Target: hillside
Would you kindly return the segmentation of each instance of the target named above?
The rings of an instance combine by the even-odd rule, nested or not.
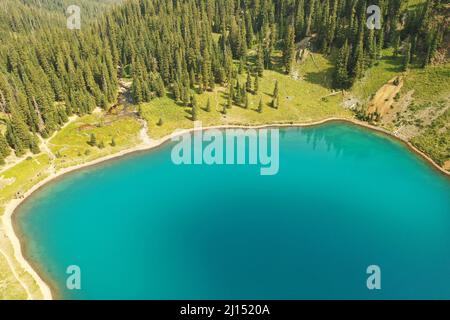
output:
[[[386,129],[398,137],[411,142],[441,166],[449,168],[450,150],[449,114],[450,68],[448,61],[448,6],[441,1],[377,1],[383,12],[383,29],[371,31],[367,29],[364,1],[312,0],[283,1],[215,0],[199,1],[129,0],[118,6],[112,5],[121,1],[79,1],[88,22],[79,32],[65,29],[64,9],[71,0],[1,0],[0,9],[0,38],[13,40],[0,43],[0,205],[4,206],[14,199],[19,199],[34,185],[62,169],[85,163],[141,145],[148,138],[157,139],[181,128],[191,128],[195,119],[206,125],[296,123],[307,123],[334,117],[363,120]],[[31,275],[19,267],[12,248],[0,225],[0,298],[42,297]]]
[[[2,0],[0,4],[0,39],[6,39],[9,37],[18,37],[40,30],[48,28],[65,28],[66,22],[66,11],[69,5],[73,5],[73,1],[65,0]],[[97,16],[112,5],[120,3],[123,0],[83,0],[77,1],[77,5],[80,6],[85,21],[91,21],[92,18]]]

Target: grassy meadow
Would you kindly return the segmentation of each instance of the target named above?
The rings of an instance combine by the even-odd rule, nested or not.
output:
[[[249,109],[235,104],[223,115],[223,111],[228,99],[228,87],[217,87],[211,92],[206,92],[196,96],[199,107],[198,119],[204,126],[234,124],[245,125],[254,125],[272,123],[289,123],[310,122],[332,117],[352,118],[352,113],[342,107],[342,93],[334,94],[330,85],[332,78],[333,67],[328,59],[319,54],[314,54],[301,64],[295,64],[293,73],[299,76],[294,78],[278,71],[265,70],[263,76],[260,80],[258,93],[248,93]],[[177,129],[189,128],[193,126],[191,118],[191,108],[180,105],[169,97],[155,99],[148,103],[143,103],[140,107],[143,118],[148,121],[150,138],[158,138],[171,133]],[[277,81],[279,86],[279,94],[280,100],[278,109],[271,108],[274,88]],[[241,85],[245,84],[248,75],[244,72],[238,77]],[[258,113],[258,106],[261,99],[263,103],[263,111]],[[210,112],[205,111],[209,99],[211,107]],[[252,76],[252,87],[255,80]],[[159,125],[160,118],[163,124]]]

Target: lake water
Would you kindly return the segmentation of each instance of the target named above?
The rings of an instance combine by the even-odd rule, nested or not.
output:
[[[218,166],[176,166],[171,161],[171,142],[155,150],[130,156],[70,174],[40,190],[20,207],[16,228],[24,235],[27,255],[45,279],[50,279],[63,299],[330,299],[450,298],[450,181],[398,142],[387,137],[349,124],[334,123],[316,127],[280,129],[280,167],[277,176],[261,176],[259,167],[250,165]],[[66,290],[66,267],[77,264],[81,270],[81,290]],[[366,268],[377,264],[381,269],[381,290],[368,290]]]

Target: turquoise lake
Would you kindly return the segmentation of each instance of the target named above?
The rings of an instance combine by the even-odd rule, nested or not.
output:
[[[334,123],[310,128],[280,129],[280,172],[273,176],[260,176],[260,166],[248,165],[211,166],[205,165],[174,165],[171,160],[172,141],[155,150],[129,156],[72,173],[48,185],[32,196],[19,209],[16,228],[23,235],[27,255],[44,279],[50,279],[63,299],[391,299],[450,299],[450,179],[441,174],[400,143],[388,137],[349,124]],[[77,264],[81,269],[81,290],[66,290],[66,267]],[[381,269],[381,290],[368,291],[366,268],[377,264]]]

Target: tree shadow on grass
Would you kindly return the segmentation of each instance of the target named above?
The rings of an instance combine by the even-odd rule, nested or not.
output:
[[[383,56],[381,60],[390,67],[386,68],[387,71],[392,72],[398,73],[403,71],[402,68],[402,57],[400,56],[395,57],[393,56]]]
[[[186,113],[185,118],[192,121],[193,119],[193,112],[192,108],[188,107],[183,105],[184,111]]]
[[[272,65],[271,70],[274,71],[275,71],[281,74],[286,75],[283,64],[283,58],[279,56],[275,56],[271,58]]]
[[[319,85],[327,89],[332,89],[332,84],[334,68],[330,67],[326,69],[321,71],[315,72],[309,72],[304,75],[304,79],[305,81],[310,83]]]

